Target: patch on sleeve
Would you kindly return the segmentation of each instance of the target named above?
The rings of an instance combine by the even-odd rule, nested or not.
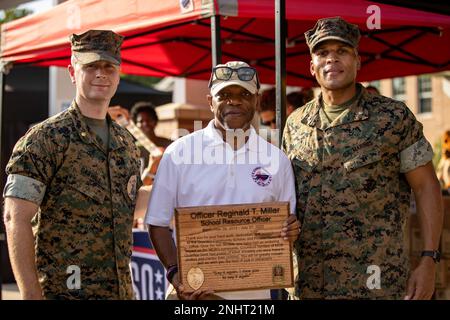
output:
[[[137,191],[137,175],[132,175],[129,179],[127,186],[127,191],[129,198],[133,201],[135,200]]]

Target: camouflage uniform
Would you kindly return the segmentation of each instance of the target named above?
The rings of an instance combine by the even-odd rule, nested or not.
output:
[[[409,273],[407,256],[404,250],[404,228],[409,210],[410,188],[403,174],[430,161],[432,156],[431,146],[423,136],[422,126],[403,103],[381,96],[370,95],[361,85],[359,98],[329,127],[322,127],[320,114],[322,106],[321,95],[296,111],[288,118],[283,137],[283,148],[292,162],[296,178],[297,206],[298,217],[302,224],[301,234],[295,244],[298,261],[299,275],[296,282],[296,294],[302,298],[403,298]],[[369,277],[368,268],[371,264],[381,268],[381,289],[369,289],[367,282]]]
[[[141,184],[139,176],[139,153],[130,134],[108,117],[109,127],[109,150],[105,150],[101,142],[85,122],[77,105],[74,101],[69,109],[33,127],[17,143],[7,166],[8,181],[3,196],[29,200],[39,205],[39,209],[32,222],[35,246],[37,273],[44,297],[48,299],[133,299],[133,293],[130,267],[133,215],[137,192]],[[69,278],[74,271],[71,266],[79,267],[81,284],[79,289],[71,287]]]

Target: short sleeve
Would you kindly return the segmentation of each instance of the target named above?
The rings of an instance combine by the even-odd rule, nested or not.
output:
[[[12,155],[6,167],[6,174],[25,177],[32,179],[28,181],[35,181],[40,182],[41,187],[48,186],[54,175],[57,167],[56,160],[58,151],[55,145],[46,133],[41,129],[31,129],[27,134],[18,141],[13,150]],[[22,183],[27,180],[20,178]]]
[[[399,148],[399,152],[403,151],[417,142],[423,138],[424,138],[423,131],[423,127],[421,123],[417,120],[413,114],[406,105],[402,103],[400,109],[400,119],[397,118],[397,129],[400,135]]]
[[[410,171],[418,167],[426,164],[432,160],[433,156],[433,152],[431,144],[423,136],[420,140],[403,150],[400,154],[400,172],[405,173]]]
[[[3,195],[4,198],[8,197],[12,197],[27,200],[32,202],[38,205],[40,205],[44,197],[46,189],[46,185],[39,181],[29,177],[16,174],[9,174],[7,180],[4,190]]]
[[[423,134],[423,126],[415,117],[411,111],[402,103],[403,110],[401,119],[398,124],[400,135],[399,145],[400,161],[400,172],[403,173],[410,171],[431,161],[433,157],[433,151],[431,146]]]

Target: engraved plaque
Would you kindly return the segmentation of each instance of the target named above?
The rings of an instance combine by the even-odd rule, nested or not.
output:
[[[176,208],[175,213],[180,281],[188,290],[211,289],[217,292],[292,287],[294,282],[292,263],[292,244],[288,241],[282,239],[280,235],[282,226],[289,214],[289,202],[273,202],[269,203],[226,205]]]

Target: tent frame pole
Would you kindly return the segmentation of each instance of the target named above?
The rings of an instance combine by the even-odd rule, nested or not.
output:
[[[282,135],[286,120],[286,49],[287,29],[287,25],[285,11],[285,0],[275,0],[275,75],[276,105],[276,127],[278,130],[278,145],[282,147]],[[283,289],[277,289],[277,300],[283,300]]]
[[[211,44],[212,66],[214,67],[222,62],[222,58],[221,35],[220,16],[220,15],[215,15],[211,16]]]
[[[286,50],[287,28],[287,24],[285,10],[285,0],[275,0],[275,64],[276,66],[275,71],[276,80],[275,78],[276,88],[276,126],[279,131],[278,141],[281,148],[282,136],[282,132],[283,132],[286,120]]]

